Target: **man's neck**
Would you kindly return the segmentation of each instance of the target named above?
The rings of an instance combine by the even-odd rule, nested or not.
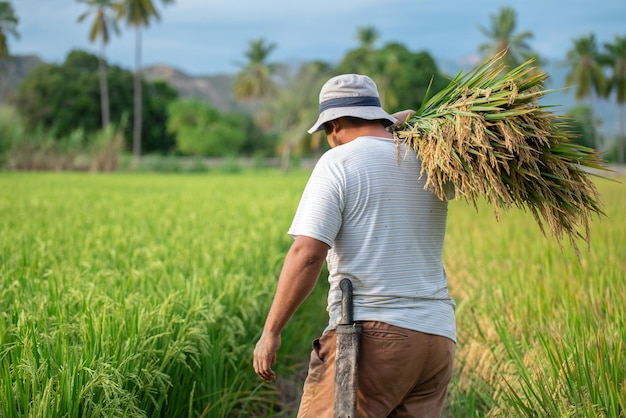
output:
[[[348,128],[344,138],[348,138],[344,143],[349,142],[359,137],[366,136],[370,136],[391,139],[393,138],[393,134],[381,125],[368,125],[364,126]]]

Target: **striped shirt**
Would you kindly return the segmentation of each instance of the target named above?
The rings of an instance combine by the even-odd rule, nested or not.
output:
[[[444,336],[456,342],[455,305],[448,293],[446,276],[442,259],[447,213],[447,203],[425,189],[425,178],[420,178],[420,162],[412,151],[399,150],[402,161],[398,162],[398,152],[394,140],[375,137],[361,137],[327,151],[318,161],[306,186],[289,232],[292,237],[303,235],[322,241],[331,247],[327,256],[330,288],[328,297],[329,329],[333,329],[340,319],[341,301],[340,280],[345,277],[352,279],[354,292],[354,320],[381,321],[393,325],[427,333]]]

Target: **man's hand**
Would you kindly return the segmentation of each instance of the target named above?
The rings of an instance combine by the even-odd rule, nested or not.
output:
[[[276,354],[281,344],[281,339],[280,335],[274,335],[264,332],[254,348],[254,368],[259,377],[267,382],[275,380],[276,376],[271,367],[276,361]]]
[[[255,371],[264,381],[271,382],[277,377],[271,367],[276,361],[276,354],[281,344],[280,334],[287,323],[297,309],[308,296],[314,288],[323,265],[325,258],[330,247],[324,242],[305,236],[297,236],[287,254],[279,278],[276,293],[266,320],[262,335],[255,347],[253,364]]]
[[[389,128],[393,129],[398,128],[403,126],[416,112],[414,110],[408,109],[406,110],[400,111],[393,114],[391,115],[398,120],[398,121]]]

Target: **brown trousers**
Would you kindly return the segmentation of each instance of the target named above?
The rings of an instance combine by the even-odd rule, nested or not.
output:
[[[362,329],[358,370],[358,386],[357,417],[381,418],[386,417],[399,417],[440,418],[452,372],[456,344],[451,340],[444,337],[414,331],[380,322],[368,321],[362,323]],[[335,349],[335,331],[330,331],[323,334],[321,338],[314,341],[308,372],[297,418],[333,418],[334,401]]]

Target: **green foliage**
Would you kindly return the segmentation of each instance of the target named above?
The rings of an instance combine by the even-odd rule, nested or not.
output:
[[[609,92],[614,92],[616,101],[619,105],[623,105],[626,101],[626,36],[621,36],[615,35],[612,43],[604,43],[605,54],[602,54],[601,59],[602,63],[608,66],[611,72],[608,81]]]
[[[13,147],[17,144],[24,134],[24,127],[19,117],[16,113],[13,108],[8,107],[0,107],[0,168],[4,167],[8,160]]]
[[[272,78],[277,71],[282,67],[278,64],[267,62],[269,56],[276,47],[275,43],[267,43],[262,37],[261,39],[250,41],[248,49],[244,52],[247,60],[242,66],[242,70],[238,73],[235,81],[233,85],[233,93],[238,99],[251,101],[268,99],[276,94],[277,86]]]
[[[572,48],[566,53],[566,65],[570,66],[570,71],[566,77],[566,82],[568,86],[573,86],[575,90],[575,95],[578,100],[588,97],[592,99],[594,93],[601,97],[605,97],[607,93],[607,81],[601,65],[602,57],[598,49],[596,39],[594,34],[591,34],[574,39]]]
[[[81,129],[89,135],[101,129],[100,94],[98,72],[98,59],[95,55],[82,51],[71,51],[62,65],[44,64],[35,68],[21,84],[13,102],[29,130],[40,128],[52,131],[59,137],[67,136],[77,129]],[[144,119],[149,122],[146,130],[145,149],[150,152],[167,152],[173,149],[174,143],[173,137],[167,133],[165,128],[168,104],[178,96],[174,89],[161,82],[148,83],[144,81]],[[107,70],[112,121],[119,124],[127,114],[131,114],[133,106],[132,73],[117,66],[109,66]],[[125,127],[125,137],[130,138],[131,125]]]
[[[626,36],[621,36],[615,35],[613,43],[605,43],[604,47],[606,51],[602,58],[604,64],[608,65],[610,69],[609,86],[609,92],[612,93],[611,97],[615,97],[616,102],[620,108],[620,128],[615,152],[616,156],[615,161],[622,165],[626,160],[626,134],[625,130],[626,120],[625,108],[626,104]]]
[[[276,127],[275,131],[279,145],[277,149],[281,156],[281,165],[285,171],[290,163],[291,155],[315,155],[322,151],[321,143],[327,144],[326,140],[322,140],[322,132],[310,136],[307,131],[318,116],[319,109],[318,105],[319,89],[332,75],[331,65],[321,62],[311,62],[302,65],[295,74],[286,81],[285,87],[275,99],[265,109],[268,113],[267,117]]]
[[[0,1],[0,60],[9,55],[7,39],[7,35],[10,35],[16,38],[19,38],[19,34],[17,28],[19,21],[10,2],[6,1]]]
[[[349,51],[336,69],[335,73],[357,73],[366,74],[373,78],[377,85],[385,109],[392,113],[399,110],[419,108],[430,85],[432,91],[438,91],[447,85],[447,80],[439,71],[433,58],[426,52],[411,52],[403,45],[399,43],[388,43],[383,48],[370,50],[369,48],[362,47]]]
[[[578,105],[568,111],[568,115],[571,119],[565,129],[572,135],[571,140],[576,144],[590,148],[594,148],[596,143],[595,133],[593,127],[592,113],[589,107],[584,105]]]
[[[510,68],[514,68],[531,58],[535,58],[537,54],[533,52],[527,42],[533,37],[532,33],[527,31],[516,33],[517,19],[515,10],[510,7],[502,7],[497,14],[490,15],[491,26],[487,28],[479,26],[480,31],[490,40],[480,45],[478,50],[481,52],[483,59],[488,59],[497,54],[503,53],[503,63]]]
[[[5,107],[0,109],[0,167],[9,169],[28,170],[75,170],[112,171],[118,169],[119,159],[123,145],[122,127],[115,127],[111,125],[105,130],[101,130],[88,134],[83,129],[79,128],[62,137],[56,136],[54,132],[38,128],[34,130],[27,131],[23,122],[12,108]]]
[[[142,150],[148,153],[166,153],[174,151],[175,147],[175,141],[174,136],[167,132],[168,114],[168,106],[177,99],[178,95],[176,91],[166,83],[161,81],[157,81],[149,83],[144,83],[143,91],[144,105],[142,106],[144,123],[143,132]]]
[[[605,160],[611,163],[617,164],[621,166],[623,163],[623,158],[624,158],[623,154],[624,145],[626,138],[621,138],[618,136],[614,138],[614,139],[603,153],[602,155]]]
[[[114,15],[115,0],[76,0],[80,3],[83,3],[88,6],[88,10],[84,12],[78,17],[77,21],[82,22],[93,14],[93,19],[89,31],[89,40],[92,42],[99,40],[103,46],[109,43],[112,33],[119,34],[119,27]]]
[[[120,0],[115,3],[117,14],[117,18],[125,21],[128,25],[136,28],[149,26],[149,24],[153,19],[158,20],[160,19],[160,14],[157,9],[153,0]],[[174,0],[160,0],[160,4],[167,5],[174,3]]]
[[[169,107],[169,118],[167,126],[168,131],[175,136],[177,150],[185,155],[220,156],[231,154],[235,155],[239,153],[246,141],[248,130],[245,118],[234,114],[223,114],[205,102],[191,99],[174,101]]]

